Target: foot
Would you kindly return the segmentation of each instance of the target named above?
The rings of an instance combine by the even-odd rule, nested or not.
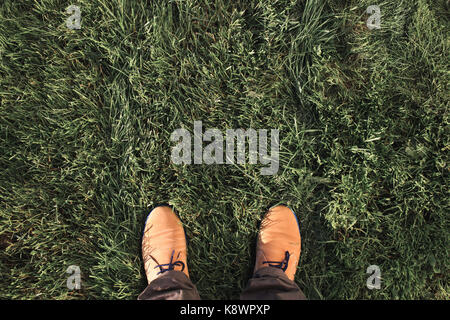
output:
[[[182,271],[189,277],[187,265],[187,251],[185,233],[181,222],[172,209],[166,206],[161,206],[152,210],[148,216],[145,226],[142,243],[142,254],[144,262],[144,267],[148,282],[149,283],[165,272],[171,270]]]
[[[296,217],[293,211],[287,207],[279,205],[269,210],[262,221],[258,237],[256,252],[256,260],[254,272],[264,267],[274,267],[283,270],[290,280],[294,280],[295,273],[297,268],[301,250],[301,239],[299,225]]]

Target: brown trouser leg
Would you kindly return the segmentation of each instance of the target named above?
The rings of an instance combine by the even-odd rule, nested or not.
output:
[[[244,290],[241,295],[241,300],[306,300],[305,296],[298,286],[293,281],[289,279],[281,269],[272,267],[265,267],[258,270],[249,281],[246,288]]]
[[[305,300],[306,297],[297,285],[287,277],[281,269],[270,267],[265,267],[258,270],[249,281],[247,286],[241,294],[241,300]],[[196,288],[191,281],[183,272],[177,271],[168,271],[150,283],[144,291],[139,295],[138,300],[199,300],[200,298]]]
[[[183,272],[177,271],[167,271],[151,282],[142,293],[138,296],[138,300],[200,300],[200,297],[195,286],[187,276]]]

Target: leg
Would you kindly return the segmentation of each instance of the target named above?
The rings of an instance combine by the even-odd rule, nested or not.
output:
[[[166,206],[160,206],[151,211],[147,218],[145,225],[142,242],[142,253],[148,284],[147,288],[139,295],[138,300],[158,300],[162,299],[173,300],[191,300],[200,299],[199,295],[196,288],[189,279],[189,274],[187,264],[187,251],[185,234],[181,222],[172,209]]]
[[[168,271],[151,282],[141,294],[139,295],[138,300],[201,300],[195,286],[187,276],[183,272],[177,271]]]
[[[287,207],[283,206],[277,206],[270,209],[263,219],[258,236],[256,252],[256,260],[254,273],[247,286],[241,295],[241,299],[246,300],[250,299],[261,300],[277,299],[298,300],[306,299],[305,295],[295,283],[294,278],[297,268],[301,250],[301,239],[298,221],[294,212]]]
[[[287,277],[281,269],[270,267],[265,267],[258,270],[249,281],[247,286],[241,294],[241,300],[306,300],[305,296],[298,286],[291,280]]]

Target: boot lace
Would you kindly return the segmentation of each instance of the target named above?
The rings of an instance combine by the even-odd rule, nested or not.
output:
[[[285,256],[284,260],[280,261],[264,261],[261,263],[266,264],[266,262],[269,266],[279,268],[284,272],[287,269],[290,256],[289,252],[287,251],[285,251]]]
[[[161,274],[167,271],[174,270],[175,266],[181,266],[181,270],[179,271],[183,271],[185,267],[185,265],[182,261],[178,260],[174,262],[173,261],[175,250],[173,250],[172,253],[169,263],[165,264],[160,264],[155,267],[155,268],[159,268],[161,270],[156,274]],[[176,259],[178,259],[180,255],[181,252],[179,252]]]

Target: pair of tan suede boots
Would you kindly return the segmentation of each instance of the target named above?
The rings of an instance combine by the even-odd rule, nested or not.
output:
[[[189,277],[187,262],[187,250],[185,233],[181,221],[169,206],[159,206],[152,210],[148,216],[145,225],[142,243],[142,253],[148,284],[165,272],[171,270],[184,272]],[[298,221],[294,212],[286,206],[279,205],[269,209],[261,223],[257,241],[255,271],[268,266],[281,268],[290,280],[294,279],[301,251],[301,239]]]

